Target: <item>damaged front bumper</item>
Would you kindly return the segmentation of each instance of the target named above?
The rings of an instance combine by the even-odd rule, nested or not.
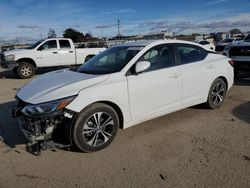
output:
[[[24,115],[21,111],[23,107],[19,105],[14,107],[13,108],[12,116],[17,118],[22,132],[29,142],[27,148],[28,151],[34,154],[39,154],[41,150],[68,147],[72,145],[71,138],[71,129],[76,113],[71,111],[65,110],[65,109],[53,112],[53,113],[42,116],[28,116]]]

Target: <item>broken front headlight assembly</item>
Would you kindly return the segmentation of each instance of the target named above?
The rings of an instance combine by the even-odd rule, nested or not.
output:
[[[69,97],[53,101],[45,103],[34,105],[28,105],[24,107],[21,111],[24,115],[29,116],[40,116],[47,115],[51,113],[55,112],[64,108],[74,100],[76,96],[71,96],[73,97]]]

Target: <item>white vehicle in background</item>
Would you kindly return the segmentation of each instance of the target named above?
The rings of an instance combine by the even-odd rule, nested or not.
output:
[[[203,40],[196,42],[204,46],[206,49],[215,50],[215,45],[210,41],[206,40]]]
[[[79,65],[85,62],[97,54],[105,50],[107,48],[92,48],[76,49],[72,40],[65,38],[50,38],[48,39],[39,41],[34,44],[26,49],[12,50],[0,54],[0,61],[2,68],[12,69],[17,74],[19,78],[27,79],[32,77],[35,73],[35,68],[47,67],[66,66],[70,66]]]
[[[76,70],[61,70],[45,74],[33,80],[18,91],[16,95],[19,105],[13,108],[13,116],[19,118],[22,131],[32,144],[45,149],[51,146],[51,141],[55,142],[55,146],[63,146],[56,142],[53,136],[60,134],[60,139],[65,138],[67,145],[75,145],[81,150],[87,152],[97,151],[106,147],[112,142],[119,128],[127,128],[140,123],[184,108],[203,103],[212,109],[220,107],[233,83],[234,78],[233,73],[232,61],[226,57],[206,49],[201,45],[190,42],[174,40],[160,40],[156,41],[144,41],[125,44],[111,48],[94,57],[82,65]]]

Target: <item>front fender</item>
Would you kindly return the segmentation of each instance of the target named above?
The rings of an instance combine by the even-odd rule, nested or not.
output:
[[[72,110],[79,113],[80,112],[85,108],[91,104],[103,101],[110,102],[116,104],[121,110],[123,115],[124,121],[124,125],[131,121],[131,116],[129,106],[127,87],[127,81],[125,77],[124,79],[117,82],[111,82],[98,84],[94,86],[85,89],[79,92],[79,94],[66,108],[70,110]]]

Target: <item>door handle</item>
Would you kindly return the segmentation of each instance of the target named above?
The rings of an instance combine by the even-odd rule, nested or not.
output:
[[[179,75],[181,74],[176,73],[172,73],[169,77],[170,78],[176,79],[181,76]]]
[[[57,54],[59,52],[52,52],[53,54]]]
[[[73,53],[73,51],[69,51],[69,53]]]

